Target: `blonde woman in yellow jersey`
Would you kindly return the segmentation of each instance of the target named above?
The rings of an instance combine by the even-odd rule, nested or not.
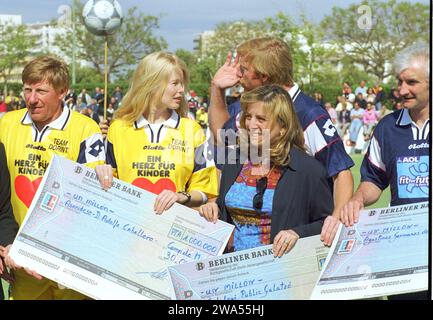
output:
[[[115,119],[109,128],[107,136],[107,165],[95,167],[103,189],[108,189],[112,183],[113,174],[122,180],[159,195],[153,205],[154,211],[159,214],[168,209],[176,202],[192,207],[196,207],[204,203],[210,198],[216,197],[218,185],[216,169],[213,160],[208,158],[204,131],[196,122],[186,117],[188,109],[184,95],[188,82],[188,71],[183,61],[173,54],[164,52],[156,52],[145,57],[137,67],[129,90],[122,101],[122,106],[115,114]]]
[[[9,112],[0,119],[0,143],[4,144],[11,185],[11,202],[16,222],[21,225],[38,187],[53,155],[56,154],[77,162],[93,167],[104,162],[105,156],[101,133],[99,128],[93,120],[69,109],[63,102],[69,87],[69,75],[68,66],[62,61],[56,58],[47,56],[41,56],[30,61],[25,67],[22,73],[23,90],[26,103],[26,109]],[[73,290],[61,288],[55,282],[45,279],[31,271],[18,266],[8,257],[4,260],[8,266],[13,269],[15,280],[11,288],[11,298],[31,300],[40,299],[86,299],[83,295]],[[10,245],[3,254],[7,255]]]

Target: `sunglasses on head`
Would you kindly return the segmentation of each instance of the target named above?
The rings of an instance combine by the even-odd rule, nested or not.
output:
[[[267,187],[267,183],[268,181],[267,177],[263,177],[257,180],[256,181],[256,194],[253,199],[253,208],[256,210],[261,210],[263,206],[263,199],[264,193]]]

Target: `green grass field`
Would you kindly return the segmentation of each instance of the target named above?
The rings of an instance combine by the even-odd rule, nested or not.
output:
[[[360,182],[360,166],[362,162],[364,156],[361,154],[355,154],[351,156],[355,163],[355,167],[352,167],[352,173],[354,180],[354,190],[355,192]],[[368,207],[369,208],[378,208],[385,207],[389,206],[390,200],[391,198],[390,191],[389,187],[383,191],[381,196],[379,200],[374,204]]]
[[[359,169],[363,159],[363,155],[359,154],[355,154],[351,156],[355,163],[355,166],[351,169],[354,179],[354,181],[355,191],[360,181],[360,173]],[[390,199],[390,192],[388,187],[382,194],[382,195],[378,202],[368,208],[375,208],[386,207],[389,205]],[[3,289],[6,296],[7,284],[7,283],[2,280],[3,285]]]

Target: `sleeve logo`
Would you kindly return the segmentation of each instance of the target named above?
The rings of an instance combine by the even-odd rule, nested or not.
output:
[[[336,129],[333,124],[331,120],[329,118],[324,125],[323,128],[324,130],[325,128],[324,134],[330,137],[334,136],[334,134],[336,131]]]
[[[94,157],[96,158],[104,149],[104,145],[102,141],[98,140],[97,139],[90,147],[90,151],[88,153]]]

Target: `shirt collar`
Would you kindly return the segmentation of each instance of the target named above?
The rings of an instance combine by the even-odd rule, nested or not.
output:
[[[295,101],[301,90],[300,91],[299,86],[295,83],[294,83],[290,90],[288,92],[293,101]]]
[[[396,125],[401,126],[405,126],[410,125],[413,123],[414,123],[411,117],[408,109],[405,108],[401,110],[396,122]],[[428,123],[429,120],[425,122]]]
[[[163,122],[162,125],[175,129],[177,129],[179,125],[180,121],[180,116],[174,111],[172,111],[171,114],[170,118]],[[142,114],[138,120],[134,122],[134,128],[139,129],[151,124],[146,120]]]
[[[70,113],[71,113],[70,109],[64,105],[63,110],[60,116],[55,120],[49,124],[47,126],[54,129],[60,130],[64,130],[65,127],[70,117]],[[30,116],[28,111],[27,111],[21,121],[22,124],[27,125],[34,124],[34,123]]]
[[[412,121],[411,117],[410,116],[409,112],[407,109],[403,109],[400,112],[400,116],[399,114],[398,118],[396,122],[396,125],[401,126],[411,125]]]

